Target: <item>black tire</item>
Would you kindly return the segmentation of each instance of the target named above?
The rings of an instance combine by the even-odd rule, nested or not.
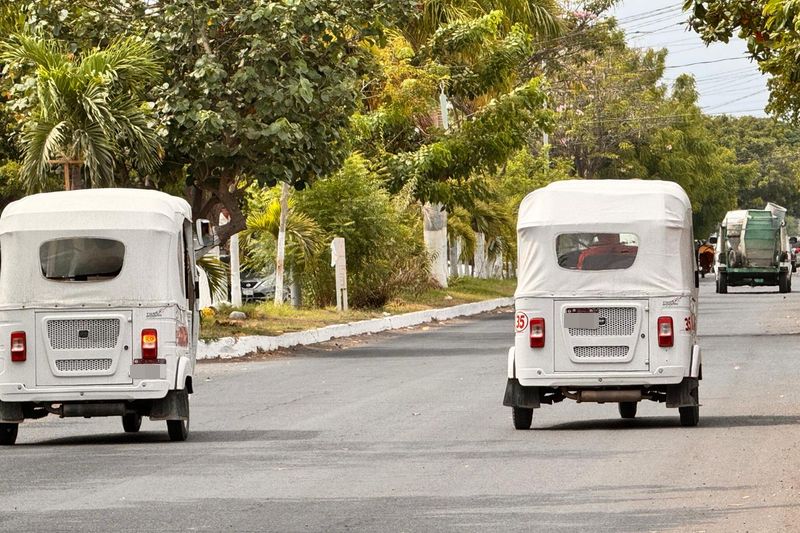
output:
[[[533,416],[533,408],[513,407],[512,410],[512,418],[515,429],[520,430],[526,430],[531,428]]]
[[[142,420],[142,416],[136,413],[130,413],[122,416],[122,422],[123,428],[126,433],[135,433],[139,431],[141,426]]]
[[[685,407],[679,407],[680,422],[682,426],[687,427],[694,427],[698,425],[699,421],[699,406],[687,406]]]
[[[187,399],[187,420],[167,420],[167,427],[170,440],[174,442],[181,442],[187,440],[189,432],[189,418],[190,414],[188,410],[189,408],[188,401],[189,395],[188,390],[184,389],[178,393],[180,393],[185,395]]]
[[[727,294],[727,273],[723,273],[725,272],[719,274],[718,285],[718,289],[719,294]]]
[[[0,445],[9,446],[15,444],[17,438],[18,432],[19,423],[0,423]]]
[[[779,277],[779,293],[788,293],[790,289],[789,286],[789,277],[788,272],[780,272]]]
[[[621,418],[626,419],[634,419],[637,413],[638,402],[619,402],[618,407]]]
[[[180,442],[184,441],[188,438],[189,428],[189,422],[181,420],[167,420],[167,427],[170,440],[174,442]]]

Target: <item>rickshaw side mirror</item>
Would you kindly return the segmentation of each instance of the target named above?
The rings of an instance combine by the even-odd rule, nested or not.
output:
[[[715,236],[713,236],[709,238],[709,244],[714,245],[717,243],[717,237]]]
[[[201,248],[205,247],[213,242],[212,237],[211,228],[211,224],[209,220],[205,219],[197,219],[195,223],[196,225],[196,236],[198,244]]]

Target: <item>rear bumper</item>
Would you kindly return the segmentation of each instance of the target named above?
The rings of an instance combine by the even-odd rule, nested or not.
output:
[[[8,383],[0,384],[0,402],[60,402],[83,401],[106,401],[113,400],[128,401],[164,398],[170,389],[170,383],[166,380],[143,380],[134,385],[122,385],[59,387],[41,387],[29,388],[23,383]]]
[[[690,376],[690,368],[682,366],[663,366],[658,368],[653,372],[606,372],[556,373],[546,374],[543,369],[529,368],[516,368],[516,377],[521,385],[525,387],[593,387],[616,386],[643,386],[676,384],[681,382],[685,376]]]

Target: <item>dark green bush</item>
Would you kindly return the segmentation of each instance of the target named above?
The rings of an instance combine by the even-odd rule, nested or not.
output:
[[[327,242],[338,236],[345,239],[347,261],[349,302],[352,307],[380,307],[401,291],[410,290],[426,285],[429,279],[428,266],[421,233],[416,231],[410,215],[398,209],[386,191],[382,189],[376,176],[370,171],[364,158],[357,153],[349,157],[341,171],[326,179],[317,181],[312,187],[296,195],[296,210],[314,219],[327,237]],[[335,303],[334,269],[330,266],[330,247],[325,247],[312,263],[307,265],[303,278],[308,298],[319,307]]]

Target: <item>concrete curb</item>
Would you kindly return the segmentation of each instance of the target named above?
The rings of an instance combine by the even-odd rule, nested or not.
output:
[[[415,312],[343,324],[333,325],[315,329],[274,336],[254,336],[226,337],[211,341],[202,341],[198,342],[197,359],[213,359],[217,358],[228,359],[241,357],[257,351],[268,351],[295,346],[315,344],[338,338],[374,333],[413,326],[436,320],[440,321],[458,317],[478,314],[499,308],[513,305],[513,298],[509,297],[457,305],[449,307]]]

